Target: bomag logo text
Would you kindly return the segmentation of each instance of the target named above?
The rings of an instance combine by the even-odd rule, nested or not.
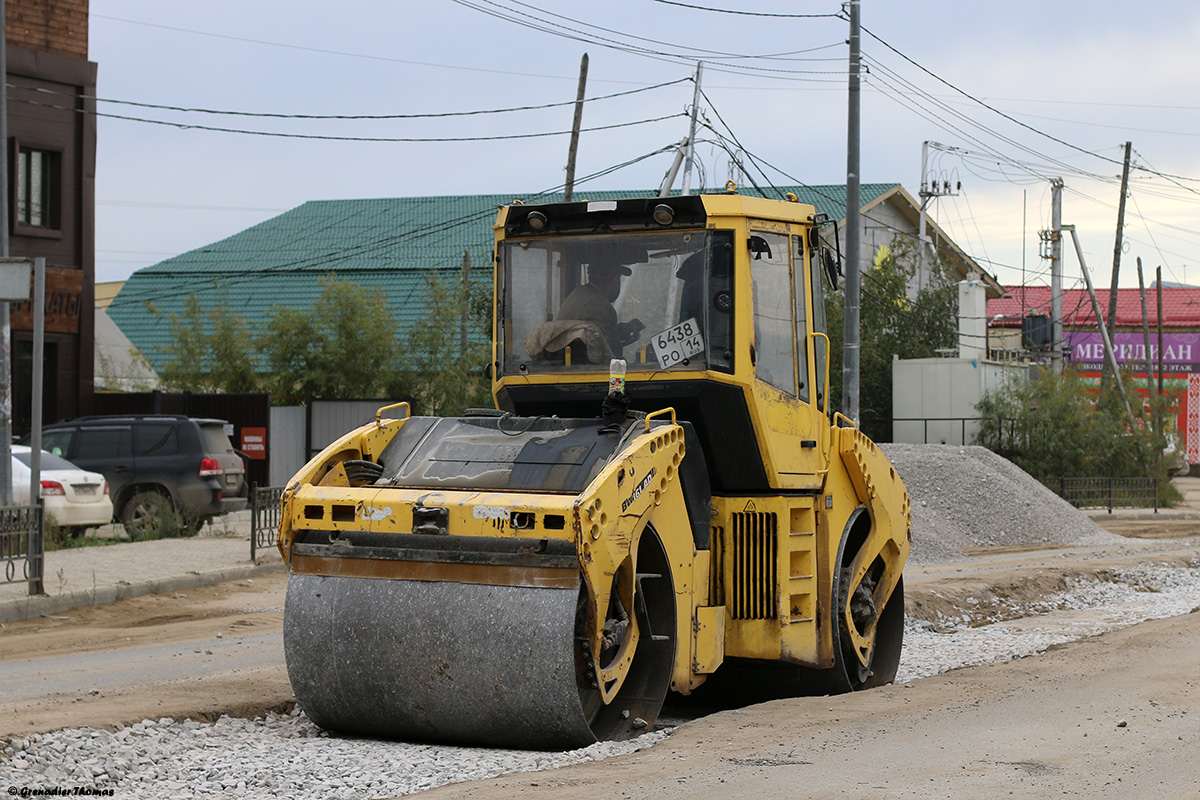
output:
[[[628,507],[638,499],[652,480],[656,473],[655,468],[651,468],[649,472],[633,491],[629,498],[623,501],[622,506],[622,512],[628,509]]]

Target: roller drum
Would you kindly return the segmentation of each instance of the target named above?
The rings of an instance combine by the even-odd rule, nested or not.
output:
[[[576,676],[574,634],[578,589],[293,574],[289,579],[285,609],[284,642],[289,679],[301,708],[318,726],[340,732],[417,741],[442,741],[534,749],[559,749],[585,746],[596,741],[582,708]]]

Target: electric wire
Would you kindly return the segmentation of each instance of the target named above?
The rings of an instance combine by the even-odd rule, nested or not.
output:
[[[584,31],[505,6],[495,0],[450,0],[457,4],[506,21],[546,33],[617,49],[629,53],[662,57],[695,59],[699,57],[721,60],[744,60],[776,59],[783,55],[792,55],[795,51],[782,54],[745,54],[717,51],[666,42],[610,29],[548,11],[517,0],[509,0],[512,4],[579,25],[637,41],[649,42],[664,48],[690,51],[690,53],[672,53],[628,43]],[[813,74],[834,74],[826,69]],[[517,15],[530,21],[504,15],[505,13]],[[499,11],[488,10],[484,5],[493,7]]]
[[[818,14],[792,14],[756,12],[708,7],[679,2],[675,0],[652,0],[662,4],[709,12],[745,16],[779,18],[804,19],[831,18],[842,18],[841,14],[836,13]]]
[[[1123,165],[1123,161],[1106,156],[1079,146],[1040,130],[1004,112],[992,105],[956,86],[920,64],[865,27],[860,25],[862,30],[886,48],[919,70],[957,93],[1009,121],[1037,135],[1041,136],[1080,153],[1117,165]],[[1158,172],[1145,167],[1138,167],[1145,171],[1165,177],[1200,182],[1200,179]],[[1194,190],[1190,189],[1200,195],[1200,190]]]
[[[571,130],[515,134],[503,134],[469,137],[378,137],[308,134],[273,131],[260,131],[166,121],[101,112],[89,109],[73,108],[12,97],[13,102],[53,109],[93,115],[97,117],[177,128],[183,130],[197,130],[274,138],[327,141],[343,141],[381,143],[434,143],[502,141],[542,138],[572,134]],[[659,122],[682,116],[682,111],[658,117],[614,124],[581,128],[581,132],[592,132],[618,129]]]
[[[706,57],[712,56],[723,59],[794,60],[786,57],[795,55],[800,51],[789,51],[781,53],[763,54],[738,54],[664,42],[658,39],[648,38],[607,28],[569,17],[517,0],[508,0],[511,4],[542,13],[574,24],[639,41],[647,42],[680,50],[688,50]],[[496,7],[503,8],[496,0],[480,0]],[[556,24],[545,21],[549,24]]]
[[[311,120],[403,120],[477,116],[547,109],[575,105],[578,101],[574,100],[506,108],[434,113],[400,114],[292,114],[222,110],[205,108],[177,106],[104,98],[78,93],[57,91],[40,87],[23,86],[8,84],[9,91],[30,91],[40,94],[69,97],[86,101],[123,105],[158,110],[256,118]],[[675,80],[601,96],[586,98],[583,102],[587,103],[627,96],[695,80],[690,75]]]

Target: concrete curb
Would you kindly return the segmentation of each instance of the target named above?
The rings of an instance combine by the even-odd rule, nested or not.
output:
[[[56,595],[43,595],[0,601],[0,623],[11,622],[45,615],[56,614],[78,607],[111,603],[117,600],[158,593],[173,592],[235,580],[249,578],[270,571],[284,569],[283,561],[268,561],[255,564],[247,564],[187,573],[151,580],[98,587],[93,590],[72,592]]]

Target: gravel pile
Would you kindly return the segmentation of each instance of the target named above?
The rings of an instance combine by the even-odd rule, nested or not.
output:
[[[113,732],[88,728],[66,729],[15,741],[3,751],[5,758],[0,761],[0,785],[18,787],[89,787],[115,789],[114,797],[156,799],[170,797],[221,798],[293,798],[297,800],[364,800],[393,797],[429,789],[448,783],[481,779],[507,773],[544,770],[636,751],[667,737],[667,732],[650,733],[626,742],[604,742],[574,751],[554,753],[410,744],[330,735],[317,727],[298,710],[290,715],[273,715],[255,720],[223,717],[212,725],[193,721],[147,720]]]
[[[908,561],[919,566],[963,560],[963,550],[976,547],[1042,544],[1091,546],[1119,542],[1122,538],[1107,532],[1007,459],[979,446],[884,444],[879,446],[894,464],[912,499],[912,547]]]

